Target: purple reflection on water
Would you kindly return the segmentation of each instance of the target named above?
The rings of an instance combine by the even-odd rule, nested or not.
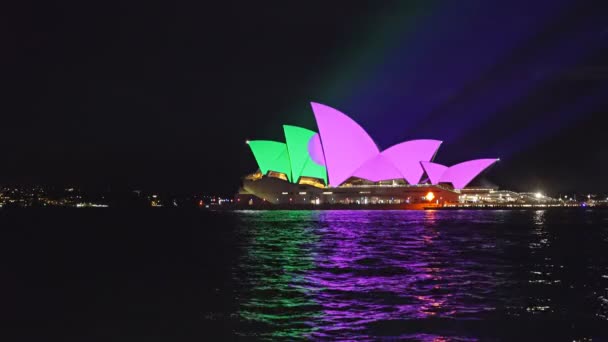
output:
[[[463,245],[453,245],[445,239],[435,225],[435,211],[412,212],[400,219],[401,229],[383,226],[398,217],[399,213],[383,213],[386,217],[382,219],[372,212],[372,220],[366,215],[354,215],[348,212],[328,212],[320,215],[327,225],[320,232],[324,237],[319,243],[315,269],[307,272],[307,280],[314,285],[315,302],[324,308],[322,318],[326,326],[342,330],[362,330],[371,322],[406,319],[473,317],[495,310],[489,303],[464,304],[473,287],[489,291],[499,283],[495,277],[469,272],[477,263],[458,256],[470,247]]]
[[[593,332],[598,332],[608,314],[608,307],[596,305],[605,298],[597,294],[608,282],[608,275],[604,285],[597,282],[597,275],[608,273],[608,258],[588,260],[578,256],[586,250],[563,254],[551,246],[574,241],[602,251],[608,238],[597,238],[608,231],[599,229],[562,229],[565,223],[575,227],[588,220],[546,212],[510,211],[270,211],[243,213],[243,256],[235,272],[240,317],[250,330],[241,331],[239,335],[272,338],[328,340],[345,339],[375,340],[383,336],[401,339],[430,340],[467,340],[486,337],[493,339],[508,334],[519,338],[530,333],[504,328],[503,322],[512,322],[516,326],[531,318],[545,317],[547,325],[533,328],[554,334],[554,319],[570,320],[580,325],[585,324]],[[598,213],[589,223],[605,222],[605,213]],[[569,275],[575,270],[584,270],[591,264],[594,272]],[[572,301],[562,301],[566,294],[574,296]],[[571,331],[571,336],[586,336]]]

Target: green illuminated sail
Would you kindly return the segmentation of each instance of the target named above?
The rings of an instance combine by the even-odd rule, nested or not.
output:
[[[252,151],[257,162],[261,172],[265,175],[269,170],[286,174],[289,181],[292,182],[292,175],[289,155],[286,144],[280,142],[265,140],[255,140],[253,141],[249,141],[248,144]]]
[[[327,185],[328,180],[327,179],[327,174],[326,167],[315,163],[312,159],[309,158],[309,160],[307,160],[304,168],[301,175],[303,176],[319,178],[319,179],[323,179],[326,185]]]
[[[327,185],[327,172],[325,166],[316,164],[310,157],[308,146],[311,139],[316,133],[316,132],[300,127],[288,125],[283,126],[285,135],[287,148],[291,164],[292,178],[294,182],[297,182],[301,176],[313,177],[323,179]]]

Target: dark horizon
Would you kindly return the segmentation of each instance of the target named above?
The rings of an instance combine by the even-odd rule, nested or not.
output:
[[[13,5],[1,34],[6,47],[2,58],[3,161],[0,184],[38,184],[103,189],[139,189],[180,193],[215,193],[228,196],[237,190],[242,176],[257,169],[245,139],[282,139],[282,123],[316,129],[309,101],[318,101],[344,111],[368,130],[382,149],[408,139],[431,138],[445,141],[435,160],[446,165],[473,158],[498,157],[502,160],[478,180],[516,191],[602,193],[608,191],[608,162],[603,150],[608,84],[608,6],[599,2],[554,1],[530,4],[467,2],[456,4],[422,1],[404,2],[329,4],[314,2],[263,7],[257,4],[207,5],[193,2],[165,7],[156,4],[98,6],[82,3],[18,3]]]

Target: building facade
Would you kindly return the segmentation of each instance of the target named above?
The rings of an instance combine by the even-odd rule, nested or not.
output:
[[[309,205],[398,205],[402,206],[439,205],[458,202],[461,189],[465,188],[472,180],[498,160],[494,158],[472,160],[448,166],[432,162],[442,142],[438,140],[428,139],[405,141],[381,151],[362,127],[344,113],[325,105],[311,103],[319,133],[305,128],[287,125],[283,126],[286,141],[253,140],[247,142],[258,164],[258,171],[245,177],[236,199],[240,204]]]

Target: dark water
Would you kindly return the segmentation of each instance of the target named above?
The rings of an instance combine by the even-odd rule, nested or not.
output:
[[[0,319],[5,326],[1,332],[12,338],[1,340],[160,341],[244,339],[285,339],[354,340],[403,339],[436,341],[503,340],[608,340],[608,211],[592,210],[543,211],[379,211],[211,212],[167,210],[0,210],[1,267],[0,272]]]

